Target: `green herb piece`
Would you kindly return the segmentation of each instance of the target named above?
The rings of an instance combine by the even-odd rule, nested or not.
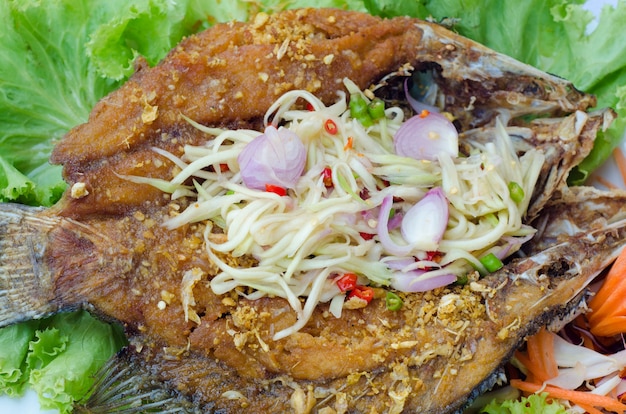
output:
[[[516,203],[520,203],[524,198],[525,194],[524,189],[516,182],[512,181],[508,183],[508,187],[511,199]]]
[[[493,253],[489,253],[479,259],[488,272],[495,272],[503,267],[503,262]]]

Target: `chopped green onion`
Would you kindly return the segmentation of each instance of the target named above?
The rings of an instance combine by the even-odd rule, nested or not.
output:
[[[499,220],[497,216],[493,213],[488,213],[483,216],[486,220],[486,222],[490,224],[492,227],[496,227],[499,223]]]
[[[481,263],[486,268],[488,272],[494,272],[502,268],[503,266],[503,262],[493,253],[489,253],[479,259]]]
[[[525,194],[523,188],[516,182],[512,181],[508,183],[508,187],[511,199],[516,203],[517,203],[521,202],[524,198]]]
[[[387,309],[393,311],[397,311],[401,309],[403,305],[403,302],[401,298],[396,294],[390,291],[387,291],[385,301]]]
[[[364,98],[359,94],[352,94],[349,102],[350,112],[351,117],[357,119],[363,126],[368,127],[372,125],[373,121],[368,111],[368,104]]]
[[[372,102],[369,103],[368,108],[368,114],[373,120],[377,120],[385,117],[385,105],[384,101],[379,98],[375,98]]]

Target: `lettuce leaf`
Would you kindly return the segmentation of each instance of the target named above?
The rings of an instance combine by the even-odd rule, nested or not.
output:
[[[548,400],[546,393],[541,394],[532,394],[527,397],[522,397],[518,400],[507,400],[502,402],[494,401],[491,402],[480,411],[481,413],[492,414],[566,414],[567,412],[566,408],[555,400],[549,399]]]
[[[78,3],[52,0],[42,7],[39,1],[0,1],[0,25],[4,28],[0,33],[0,124],[0,153],[2,157],[1,181],[4,189],[0,195],[0,201],[16,201],[48,205],[55,201],[43,191],[37,192],[42,177],[53,175],[60,181],[61,176],[59,166],[50,166],[47,162],[53,144],[71,127],[85,120],[91,108],[98,99],[117,85],[97,75],[90,67],[87,60],[78,53],[83,47],[91,26],[88,11]],[[39,174],[31,175],[39,167]]]
[[[16,201],[28,204],[51,205],[58,199],[65,185],[62,179],[60,167],[49,165],[48,160],[53,145],[71,128],[86,121],[91,110],[98,100],[119,86],[132,74],[134,61],[140,54],[152,65],[163,57],[183,36],[198,29],[197,20],[203,16],[188,8],[188,1],[150,0],[138,0],[131,2],[124,0],[4,0],[0,5],[0,115],[0,201]]]
[[[34,340],[30,342],[29,353],[27,357],[27,365],[29,373],[29,386],[38,393],[42,409],[58,409],[61,413],[70,412],[74,401],[88,392],[94,381],[94,373],[114,354],[125,344],[125,339],[119,327],[98,321],[85,311],[66,314],[59,314],[48,320],[45,328],[36,331]]]
[[[59,314],[47,319],[17,324],[0,329],[0,392],[14,397],[22,395],[27,387],[37,392],[39,396],[41,407],[45,409],[58,409],[61,413],[70,412],[74,401],[85,395],[94,382],[94,374],[107,360],[125,344],[126,340],[120,327],[101,322],[83,310],[65,314]]]
[[[24,368],[30,342],[33,337],[40,321],[31,321],[14,325],[0,330],[0,393],[6,394],[10,396],[18,396],[23,394],[28,378],[28,373]]]

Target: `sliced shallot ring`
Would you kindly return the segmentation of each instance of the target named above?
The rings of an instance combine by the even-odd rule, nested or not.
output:
[[[390,286],[394,289],[404,292],[424,292],[448,285],[456,281],[457,276],[453,274],[445,274],[428,277],[429,276],[424,277],[426,271],[422,270],[415,270],[408,272],[395,272],[391,281]]]
[[[444,115],[440,113],[425,110],[420,114],[409,118],[397,131],[394,136],[394,142],[396,154],[414,159],[435,161],[441,153],[447,154],[454,158],[458,156],[458,132],[450,120]]]
[[[243,182],[248,188],[265,190],[267,185],[293,189],[303,172],[306,160],[306,149],[300,139],[294,132],[281,127],[277,128],[270,124],[262,135],[258,136],[245,146],[238,157],[238,161]]]
[[[449,210],[448,201],[443,191],[440,187],[434,187],[426,193],[426,195],[405,213],[401,225],[401,231],[404,239],[415,248],[425,251],[436,251],[447,227],[449,216]]]

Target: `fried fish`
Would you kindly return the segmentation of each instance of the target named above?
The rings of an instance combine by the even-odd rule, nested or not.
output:
[[[597,133],[612,120],[612,111],[585,112],[596,103],[592,97],[578,91],[569,83],[498,54],[434,24],[407,18],[385,20],[359,13],[328,9],[306,9],[258,15],[250,22],[222,24],[182,41],[156,68],[140,67],[130,81],[96,105],[88,122],[73,129],[55,148],[51,161],[64,164],[64,174],[70,188],[52,209],[38,209],[10,204],[0,206],[0,326],[80,307],[122,324],[132,345],[106,366],[92,393],[76,406],[78,411],[93,412],[241,412],[453,412],[496,383],[499,370],[524,339],[545,324],[567,318],[584,303],[586,285],[613,260],[624,244],[624,194],[566,188],[567,173],[588,154]],[[281,94],[294,89],[307,90],[331,104],[348,77],[359,87],[395,100],[397,80],[425,73],[436,90],[436,104],[455,119],[462,146],[495,139],[496,119],[504,119],[518,154],[540,148],[546,160],[529,209],[527,222],[549,223],[525,249],[527,255],[484,277],[423,293],[400,294],[405,304],[399,312],[390,312],[380,296],[362,309],[345,309],[340,318],[330,316],[327,304],[320,304],[304,327],[286,338],[275,340],[272,334],[294,324],[297,316],[285,299],[268,296],[252,300],[234,291],[217,296],[207,282],[220,271],[206,253],[205,221],[173,228],[163,226],[175,209],[186,207],[185,200],[174,202],[159,189],[124,178],[130,175],[170,180],[178,166],[155,153],[155,147],[180,157],[186,144],[199,144],[211,138],[186,120],[212,127],[261,129],[266,111]],[[191,285],[199,323],[187,319],[182,280],[198,270],[208,279]],[[252,257],[226,257],[222,259],[245,266],[255,266]]]

